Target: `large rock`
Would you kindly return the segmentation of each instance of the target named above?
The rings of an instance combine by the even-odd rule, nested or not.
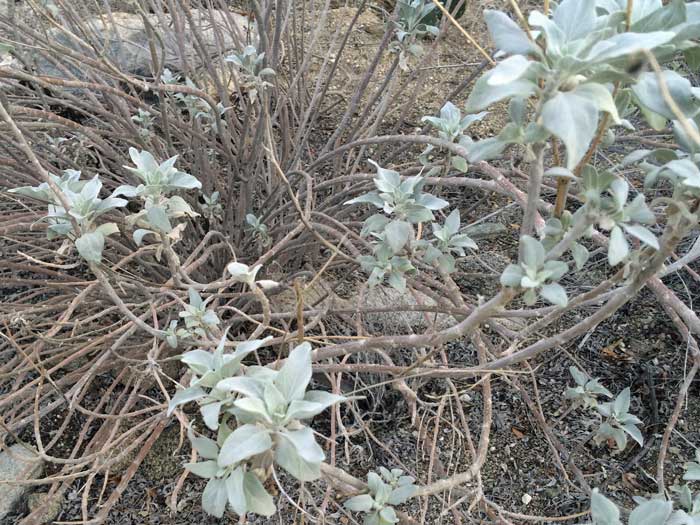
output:
[[[190,66],[199,67],[202,59],[196,50],[195,32],[201,40],[205,55],[212,57],[221,52],[241,51],[247,43],[256,43],[255,26],[247,17],[231,12],[191,9],[191,26],[184,13],[176,18],[168,14],[159,15],[153,14],[146,15],[147,22],[160,37],[163,44],[156,40],[155,48],[159,63],[172,70],[183,70],[183,56]],[[60,44],[97,60],[102,56],[123,73],[150,75],[152,58],[149,42],[149,30],[141,15],[115,11],[111,16],[104,15],[82,21],[89,35],[78,38],[64,27],[53,29],[49,32],[51,39]],[[65,73],[44,56],[37,55],[36,66],[39,73],[49,76],[66,77]],[[76,65],[65,59],[65,64],[77,78],[85,78],[85,73]],[[182,26],[181,33],[176,30],[176,19]]]
[[[43,461],[20,444],[16,444],[0,453],[0,479],[5,480],[20,481],[24,481],[33,479],[40,474],[43,466]],[[30,487],[27,485],[11,484],[3,484],[0,493],[0,523],[11,510]]]

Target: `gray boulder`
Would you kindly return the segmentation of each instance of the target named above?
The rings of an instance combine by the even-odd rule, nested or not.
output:
[[[20,482],[35,479],[41,472],[43,465],[43,461],[20,444],[16,444],[0,452],[0,479],[5,480],[11,480]],[[18,502],[30,487],[29,485],[13,484],[3,484],[0,493],[0,523]]]
[[[123,12],[115,12],[110,15],[104,15],[81,21],[85,31],[68,31],[64,28],[56,28],[49,31],[49,39],[76,52],[98,60],[103,58],[123,73],[146,75],[151,73],[152,56],[149,41],[150,30],[160,35],[160,40],[156,40],[155,48],[159,63],[172,70],[182,70],[185,60],[194,68],[201,66],[203,58],[197,51],[195,33],[200,37],[205,58],[215,56],[221,51],[226,53],[243,49],[245,45],[256,41],[255,25],[246,17],[230,11],[190,9],[191,23],[183,13],[177,19],[168,14],[157,15],[153,14],[146,15],[147,24],[141,15]],[[36,66],[38,73],[48,76],[67,77],[66,73],[45,56],[36,55]],[[82,79],[86,74],[78,65],[60,57],[52,57],[59,59],[75,77]],[[182,25],[182,32],[176,31],[176,19]]]

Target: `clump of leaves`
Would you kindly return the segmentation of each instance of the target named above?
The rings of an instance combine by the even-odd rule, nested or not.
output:
[[[569,370],[576,383],[576,386],[567,388],[564,394],[565,398],[571,400],[574,408],[582,407],[593,412],[602,418],[594,436],[594,441],[598,444],[606,442],[613,442],[617,452],[623,451],[627,445],[627,435],[631,436],[641,447],[643,443],[643,437],[638,427],[642,423],[640,419],[629,413],[630,401],[630,388],[625,388],[612,402],[600,402],[599,397],[613,398],[613,394],[596,379],[589,378],[586,374],[577,368],[572,366]]]
[[[152,114],[148,111],[139,108],[137,114],[131,117],[132,121],[139,125],[139,136],[145,139],[150,137],[152,133],[151,130],[153,127],[155,119]]]
[[[206,308],[208,300],[204,301],[198,292],[191,287],[188,291],[189,299],[189,304],[184,306],[184,310],[179,313],[179,317],[185,321],[186,331],[188,335],[197,335],[203,337],[215,327],[219,325],[220,321],[215,311]]]
[[[642,422],[639,418],[629,413],[630,401],[630,390],[628,386],[611,402],[599,403],[596,408],[599,414],[605,418],[594,437],[594,441],[599,444],[610,440],[614,441],[617,451],[621,451],[625,449],[627,445],[627,435],[631,437],[641,446],[643,443],[643,437],[638,427]]]
[[[500,280],[503,286],[525,289],[524,300],[527,305],[533,305],[537,300],[538,295],[551,304],[564,307],[569,303],[565,288],[556,282],[568,272],[568,266],[565,262],[555,260],[547,261],[544,247],[540,241],[532,237],[525,235],[520,239],[523,249],[522,263],[508,265],[502,274]]]
[[[380,467],[381,476],[373,472],[368,473],[367,478],[369,493],[355,496],[346,501],[344,506],[351,511],[365,513],[363,525],[387,525],[399,522],[394,506],[401,505],[416,494],[415,479],[409,476],[404,476],[402,469],[394,469],[390,471],[384,467]]]
[[[461,219],[459,210],[455,208],[448,216],[442,226],[437,223],[432,223],[433,238],[427,241],[426,240],[418,241],[417,246],[426,250],[422,258],[429,264],[436,263],[440,270],[449,273],[455,272],[456,264],[455,256],[462,257],[466,255],[464,249],[478,250],[478,246],[468,235],[460,233],[461,223]]]
[[[241,77],[239,81],[242,88],[246,90],[251,101],[255,100],[259,91],[271,85],[266,79],[275,75],[275,71],[271,68],[264,66],[265,52],[258,53],[255,46],[250,45],[245,47],[241,53],[229,55],[224,60],[235,65],[241,73]]]
[[[673,491],[678,495],[677,502],[681,508],[674,510],[674,501],[667,500],[658,495],[650,499],[639,497],[633,498],[637,505],[629,515],[628,525],[700,525],[700,494],[693,495],[690,486],[686,484],[680,487],[672,487]],[[622,525],[619,509],[615,504],[600,493],[598,489],[594,489],[591,498],[591,516],[593,525]],[[684,479],[688,479],[689,468],[687,463]],[[696,453],[696,454],[700,462],[700,453]]]
[[[574,407],[595,408],[598,406],[598,396],[604,396],[610,398],[614,397],[612,393],[600,383],[598,379],[591,379],[586,374],[576,367],[572,366],[569,370],[576,383],[576,386],[567,388],[565,394],[565,398],[573,401]]]
[[[320,391],[306,391],[312,375],[311,345],[304,343],[294,348],[279,371],[255,365],[241,371],[241,361],[246,355],[260,347],[266,340],[241,342],[233,354],[224,354],[224,337],[214,354],[201,350],[185,353],[181,359],[193,371],[193,378],[188,388],[179,392],[170,403],[170,412],[183,403],[198,401],[205,425],[219,433],[216,441],[190,434],[193,446],[206,461],[187,464],[188,470],[209,480],[202,497],[203,509],[216,517],[223,516],[227,503],[239,516],[251,512],[267,516],[273,515],[276,510],[273,500],[262,484],[270,474],[275,463],[301,482],[310,481],[320,478],[320,466],[326,456],[314,438],[313,431],[301,422],[319,414],[332,405],[343,400],[342,396]],[[232,430],[228,425],[235,420],[236,428]]]
[[[205,202],[199,205],[204,216],[210,220],[219,219],[220,221],[223,216],[223,209],[220,198],[220,194],[218,191],[214,191],[211,195],[208,196],[202,193],[202,198]]]
[[[48,203],[48,210],[46,216],[39,220],[46,220],[48,224],[47,231],[47,239],[65,237],[74,244],[77,251],[88,262],[97,263],[101,261],[106,237],[119,231],[115,222],[97,224],[96,220],[104,214],[127,205],[127,201],[118,197],[118,191],[113,192],[110,197],[102,199],[98,196],[103,186],[97,175],[89,180],[80,180],[81,172],[74,170],[65,170],[60,178],[53,174],[49,175],[63,196],[69,208],[65,208],[59,197],[51,188],[47,181],[35,187],[28,186],[10,189],[10,192],[31,197]],[[74,231],[74,224],[77,225],[78,231]]]
[[[124,185],[117,188],[114,194],[129,197],[139,197],[145,206],[141,211],[129,217],[130,223],[144,226],[135,230],[134,235],[135,242],[140,245],[147,234],[166,235],[175,239],[179,238],[179,233],[184,225],[174,228],[170,220],[186,216],[193,217],[198,215],[182,197],[171,194],[179,190],[200,189],[202,184],[193,176],[179,170],[175,166],[178,156],[172,157],[159,164],[150,152],[130,148],[129,153],[135,167],[124,166],[130,171],[142,182],[138,186]]]
[[[425,52],[419,41],[429,35],[437,36],[439,32],[439,27],[426,23],[426,20],[436,7],[428,0],[399,0],[397,19],[393,22],[396,28],[396,40],[389,48],[394,52],[399,53],[399,66],[403,71],[408,70],[408,61],[411,56],[419,58]]]
[[[268,246],[271,244],[272,240],[269,234],[267,225],[262,222],[261,218],[260,218],[253,214],[246,214],[246,221],[248,228],[254,235],[261,244],[263,246]]]
[[[439,117],[429,116],[423,116],[422,121],[428,123],[438,131],[438,136],[444,140],[451,142],[456,142],[468,148],[473,142],[469,136],[465,135],[465,131],[474,123],[483,119],[489,113],[483,112],[476,114],[462,116],[460,109],[456,107],[453,103],[448,101],[441,109]],[[467,173],[468,167],[466,159],[460,156],[449,155],[450,164],[456,169],[463,173]],[[427,163],[427,155],[433,151],[434,147],[430,144],[421,154],[420,158],[423,163]]]

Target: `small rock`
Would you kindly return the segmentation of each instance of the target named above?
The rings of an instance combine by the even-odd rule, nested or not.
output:
[[[8,480],[23,481],[33,479],[41,472],[43,464],[42,461],[20,444],[15,444],[9,448],[0,452],[0,480]],[[22,485],[4,484],[0,493],[0,522],[11,511],[14,506],[30,487],[26,485]]]
[[[43,506],[44,507],[37,518],[37,523],[44,524],[54,521],[59,515],[62,506],[61,499],[57,497],[53,497],[47,502],[47,495],[44,493],[34,493],[29,495],[27,502],[29,510],[33,512]]]
[[[524,495],[523,493],[521,500],[523,504],[527,506],[532,500],[532,496],[528,495],[530,494],[525,493]]]

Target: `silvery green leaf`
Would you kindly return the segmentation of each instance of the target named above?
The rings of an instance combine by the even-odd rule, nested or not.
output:
[[[177,406],[206,397],[206,393],[200,387],[191,387],[186,389],[178,390],[170,401],[168,408],[167,415],[170,416]]]
[[[388,284],[398,291],[402,293],[406,291],[406,281],[405,277],[401,274],[397,272],[391,272],[388,277]]]
[[[630,403],[630,399],[631,395],[629,386],[619,393],[617,397],[614,401],[612,407],[614,414],[619,415],[625,414],[629,411]]]
[[[596,28],[596,5],[594,0],[563,0],[555,10],[553,16],[553,22],[560,28],[567,40],[572,41],[586,36]]]
[[[651,231],[644,227],[639,225],[633,225],[623,224],[623,228],[624,228],[626,232],[638,239],[647,245],[659,251],[660,247],[657,239]]]
[[[201,183],[193,176],[184,172],[177,171],[169,177],[167,182],[169,186],[185,189],[197,189],[202,187]],[[177,159],[177,156],[172,158]]]
[[[234,281],[245,283],[251,286],[253,286],[257,274],[261,267],[261,265],[257,265],[252,268],[245,264],[234,261],[228,264],[226,268]]]
[[[662,6],[661,0],[637,0],[633,3],[632,18],[633,23],[650,14],[658,9]],[[610,14],[617,12],[625,12],[627,7],[627,0],[597,0],[597,6],[605,10]]]
[[[606,423],[600,425],[598,432],[594,438],[597,444],[613,440],[615,444],[615,448],[618,453],[622,451],[626,448],[628,440],[627,439],[627,434],[620,428],[614,427]]]
[[[118,226],[114,223],[105,223],[96,227],[95,231],[100,233],[105,237],[119,232]]]
[[[133,163],[136,165],[137,169],[125,166],[125,168],[135,172],[138,170],[142,170],[148,172],[157,171],[159,166],[152,154],[147,151],[140,151],[132,147],[129,150],[129,154]]]
[[[98,263],[101,261],[105,240],[103,234],[97,231],[84,234],[75,241],[75,245],[78,252],[87,262]]]
[[[388,524],[398,523],[399,520],[393,507],[387,506],[381,509],[379,513],[381,519],[383,524],[387,523]]]
[[[201,375],[212,369],[214,365],[213,360],[213,356],[210,352],[200,349],[199,349],[184,353],[180,360],[193,370],[196,374]]]
[[[535,304],[537,301],[537,293],[535,288],[529,288],[531,289],[527,289],[527,290],[523,296],[524,301],[527,306],[531,306]]]
[[[344,503],[344,507],[349,510],[355,512],[368,512],[372,510],[373,505],[374,501],[370,494],[362,494],[349,499]]]
[[[207,478],[211,478],[215,477],[219,469],[217,462],[212,460],[207,461],[192,463],[186,463],[184,466],[187,470],[200,477]]]
[[[218,518],[222,517],[224,513],[227,501],[227,494],[224,480],[215,478],[209,480],[202,494],[202,507],[205,512]]]
[[[603,395],[609,398],[613,398],[613,394],[606,388],[599,383],[597,379],[593,379],[588,381],[585,386],[587,391],[591,392],[591,393]]]
[[[384,205],[384,200],[375,192],[370,192],[345,202],[346,205],[364,203],[369,203],[381,209]]]
[[[272,336],[268,336],[262,339],[249,340],[240,342],[236,345],[236,351],[232,354],[239,362],[246,356],[250,353],[260,348],[268,341],[272,339]]]
[[[605,417],[610,417],[612,414],[612,404],[611,402],[609,403],[602,403],[600,404],[596,407],[599,413]]]
[[[444,225],[447,231],[451,236],[456,235],[459,231],[461,223],[460,210],[457,208],[451,212],[446,219]]]
[[[570,365],[569,370],[576,383],[581,386],[585,386],[588,381],[588,376],[576,367]]]
[[[641,431],[633,424],[626,424],[621,427],[631,437],[641,446],[643,445],[643,437]]]
[[[463,131],[470,127],[474,123],[482,120],[489,113],[484,111],[478,113],[465,115],[460,122],[459,126],[461,129]]]
[[[367,481],[369,489],[371,493],[376,495],[381,489],[384,484],[382,480],[379,475],[374,472],[369,472],[367,476]]]
[[[365,219],[361,233],[362,236],[365,237],[370,233],[382,231],[390,220],[389,218],[382,214],[375,214]]]
[[[615,504],[600,493],[597,488],[592,491],[591,502],[591,515],[594,525],[622,525],[618,508]]]
[[[615,226],[611,231],[608,250],[608,259],[610,266],[615,266],[624,260],[629,255],[629,245],[622,230],[619,226]]]
[[[469,113],[475,113],[485,109],[497,102],[516,96],[522,98],[528,98],[537,90],[537,84],[530,80],[522,78],[505,85],[493,86],[489,82],[492,72],[488,72],[479,79],[475,84],[468,98],[466,105],[466,111]]]
[[[566,39],[562,31],[556,23],[547,16],[538,11],[532,11],[528,18],[528,22],[531,27],[540,28],[545,35],[546,43],[546,49],[548,54],[554,57],[561,56],[562,52],[562,48],[565,44]]]
[[[206,426],[212,430],[216,431],[219,426],[219,417],[221,408],[223,403],[221,402],[212,402],[214,403],[205,404],[200,406],[200,412],[202,416],[204,422]]]
[[[676,141],[683,151],[694,153],[697,153],[699,146],[687,133],[683,125],[681,125],[679,121],[675,120],[673,122],[673,131]],[[686,122],[692,130],[698,131],[698,124],[693,120],[686,120]]]
[[[89,201],[96,199],[102,186],[102,184],[98,176],[96,176],[86,182],[79,194],[86,200]]]
[[[579,96],[576,90],[566,92],[560,92],[545,103],[542,112],[542,119],[544,127],[554,135],[561,139],[566,147],[567,155],[566,167],[571,170],[582,160],[597,130],[599,113],[597,104],[587,96]]]
[[[394,253],[399,253],[408,242],[413,230],[412,226],[408,222],[402,221],[392,221],[385,227],[385,237],[388,244]]]
[[[240,516],[244,516],[247,512],[247,508],[244,487],[244,471],[241,467],[237,467],[225,480],[225,484],[228,502],[234,512]]]
[[[629,518],[629,525],[664,525],[671,514],[673,505],[672,502],[655,499],[650,499],[641,504],[632,511]]]
[[[259,380],[249,377],[232,377],[223,379],[216,384],[216,389],[225,391],[238,393],[248,397],[252,397],[262,399],[264,394],[264,389],[265,383]]]
[[[496,137],[492,137],[474,142],[467,146],[468,156],[468,160],[473,163],[477,163],[482,161],[494,159],[500,155],[508,144]]]
[[[520,282],[520,286],[524,288],[533,289],[539,287],[543,282],[539,279],[534,279],[527,275],[524,275]]]
[[[272,515],[276,512],[276,508],[273,499],[267,492],[257,477],[252,472],[246,472],[244,476],[244,491],[246,503],[246,507],[248,511],[268,517]]]
[[[611,37],[594,45],[586,58],[587,61],[601,63],[617,58],[627,56],[647,50],[652,50],[671,41],[675,36],[674,32],[662,31],[657,32],[641,33],[626,32],[618,34]]]
[[[161,208],[156,206],[151,206],[147,211],[146,216],[149,224],[153,226],[157,229],[165,233],[169,233],[172,231],[172,227],[168,217],[165,211]]]
[[[509,54],[527,54],[533,51],[536,51],[536,47],[519,25],[506,14],[501,11],[487,9],[484,12],[484,18],[487,24],[489,32],[497,48]]]
[[[195,217],[199,216],[199,214],[194,212],[191,207],[182,197],[176,195],[167,199],[166,204],[167,210],[167,214],[171,217],[175,218],[184,216]]]
[[[572,255],[577,269],[580,270],[582,269],[588,260],[590,255],[588,249],[583,245],[579,243],[574,243],[571,250]]]
[[[38,200],[47,201],[54,200],[48,196],[52,194],[48,188],[48,184],[46,184],[46,187],[33,187],[29,186],[14,188],[9,189],[8,192],[26,196],[34,198]]]
[[[533,269],[539,269],[544,265],[545,259],[545,250],[541,243],[536,239],[528,235],[522,236],[520,241],[523,246],[523,262],[526,267]]]
[[[452,102],[448,101],[443,106],[440,111],[440,115],[441,119],[446,121],[450,123],[457,122],[461,119],[461,112]]]
[[[557,281],[564,275],[568,272],[568,265],[561,261],[548,261],[543,265],[543,270],[550,273],[548,279],[552,281]]]
[[[190,430],[188,433],[188,437],[191,443],[192,447],[203,459],[216,460],[219,453],[219,448],[216,442],[208,438],[195,436]]]
[[[282,393],[277,388],[273,382],[271,382],[265,385],[264,390],[263,397],[268,415],[276,421],[282,420],[285,416],[288,403]]]
[[[683,184],[692,187],[700,187],[700,171],[696,165],[689,159],[680,159],[669,162],[665,165],[665,169],[669,170],[675,175],[681,177]]]
[[[320,464],[325,458],[323,451],[316,442],[312,430],[305,426],[302,430],[282,432],[278,434],[279,438],[275,452],[275,461],[283,468],[297,479],[301,481],[312,481],[320,477]]]
[[[307,387],[311,379],[312,374],[311,355],[311,346],[308,342],[304,342],[292,350],[284,364],[275,378],[275,384],[287,401],[299,400],[303,399]]]
[[[564,308],[568,303],[568,298],[565,289],[557,283],[551,283],[543,286],[540,290],[540,296],[550,303]]]
[[[253,379],[260,381],[264,383],[266,382],[273,381],[278,373],[278,371],[269,368],[264,366],[257,366],[253,365],[248,367],[246,371],[246,376]]]
[[[289,406],[288,413],[288,417],[295,419],[307,419],[316,415],[322,412],[329,407],[334,404],[344,401],[346,397],[322,391],[311,391],[306,393],[303,400],[294,400]]]
[[[444,253],[440,255],[437,261],[439,270],[444,273],[448,274],[453,273],[456,269],[456,262],[453,256],[448,253]]]
[[[405,503],[409,499],[414,496],[417,490],[415,486],[411,484],[406,484],[393,489],[387,501],[388,504],[393,505],[399,505]]]
[[[416,202],[422,206],[430,210],[439,210],[449,205],[449,203],[443,199],[439,198],[427,193],[422,193],[416,198]]]
[[[562,167],[552,167],[545,171],[544,176],[553,176],[566,178],[575,180],[576,178],[572,171],[570,169]]]
[[[452,156],[451,159],[451,165],[461,173],[466,173],[468,170],[468,164],[465,158],[460,156]]]
[[[224,467],[238,463],[244,460],[262,453],[268,450],[272,447],[272,442],[268,431],[260,426],[251,424],[247,424],[239,427],[230,434],[225,441],[222,446],[217,460],[220,467]]]
[[[518,265],[513,264],[509,264],[505,269],[502,274],[500,278],[500,282],[503,286],[512,287],[519,287],[523,276],[523,272],[522,268]]]
[[[374,179],[375,184],[380,191],[390,193],[400,186],[401,180],[399,173],[393,170],[383,168],[373,160],[369,159],[368,162],[376,168],[377,172],[377,178]]]
[[[534,63],[530,61],[522,55],[513,55],[500,62],[492,69],[487,81],[490,86],[503,86],[511,83],[521,78]]]
[[[637,83],[632,86],[632,90],[639,101],[643,106],[654,113],[661,115],[670,121],[677,118],[665,100],[655,72],[647,72],[640,75]],[[662,76],[672,98],[682,113],[688,117],[694,117],[700,110],[700,106],[694,95],[690,81],[672,70],[664,70]]]
[[[243,398],[234,402],[235,412],[239,419],[245,418],[246,422],[250,422],[261,421],[272,425],[272,421],[267,413],[266,407],[264,402],[262,399],[252,398]]]
[[[96,211],[101,214],[112,209],[124,207],[128,204],[128,200],[112,197],[108,197],[108,198],[101,200],[97,206]]]
[[[151,230],[145,229],[136,229],[133,234],[134,242],[135,242],[137,246],[139,246],[143,243],[143,239],[146,235],[151,234],[156,235],[154,234],[156,233]]]
[[[684,480],[689,481],[700,481],[700,463],[692,462],[688,462],[685,466],[686,471],[683,477]]]
[[[588,82],[580,85],[575,89],[578,96],[587,98],[595,103],[600,111],[608,113],[615,124],[620,124],[620,117],[614,100],[610,90],[604,85],[592,82]]]

